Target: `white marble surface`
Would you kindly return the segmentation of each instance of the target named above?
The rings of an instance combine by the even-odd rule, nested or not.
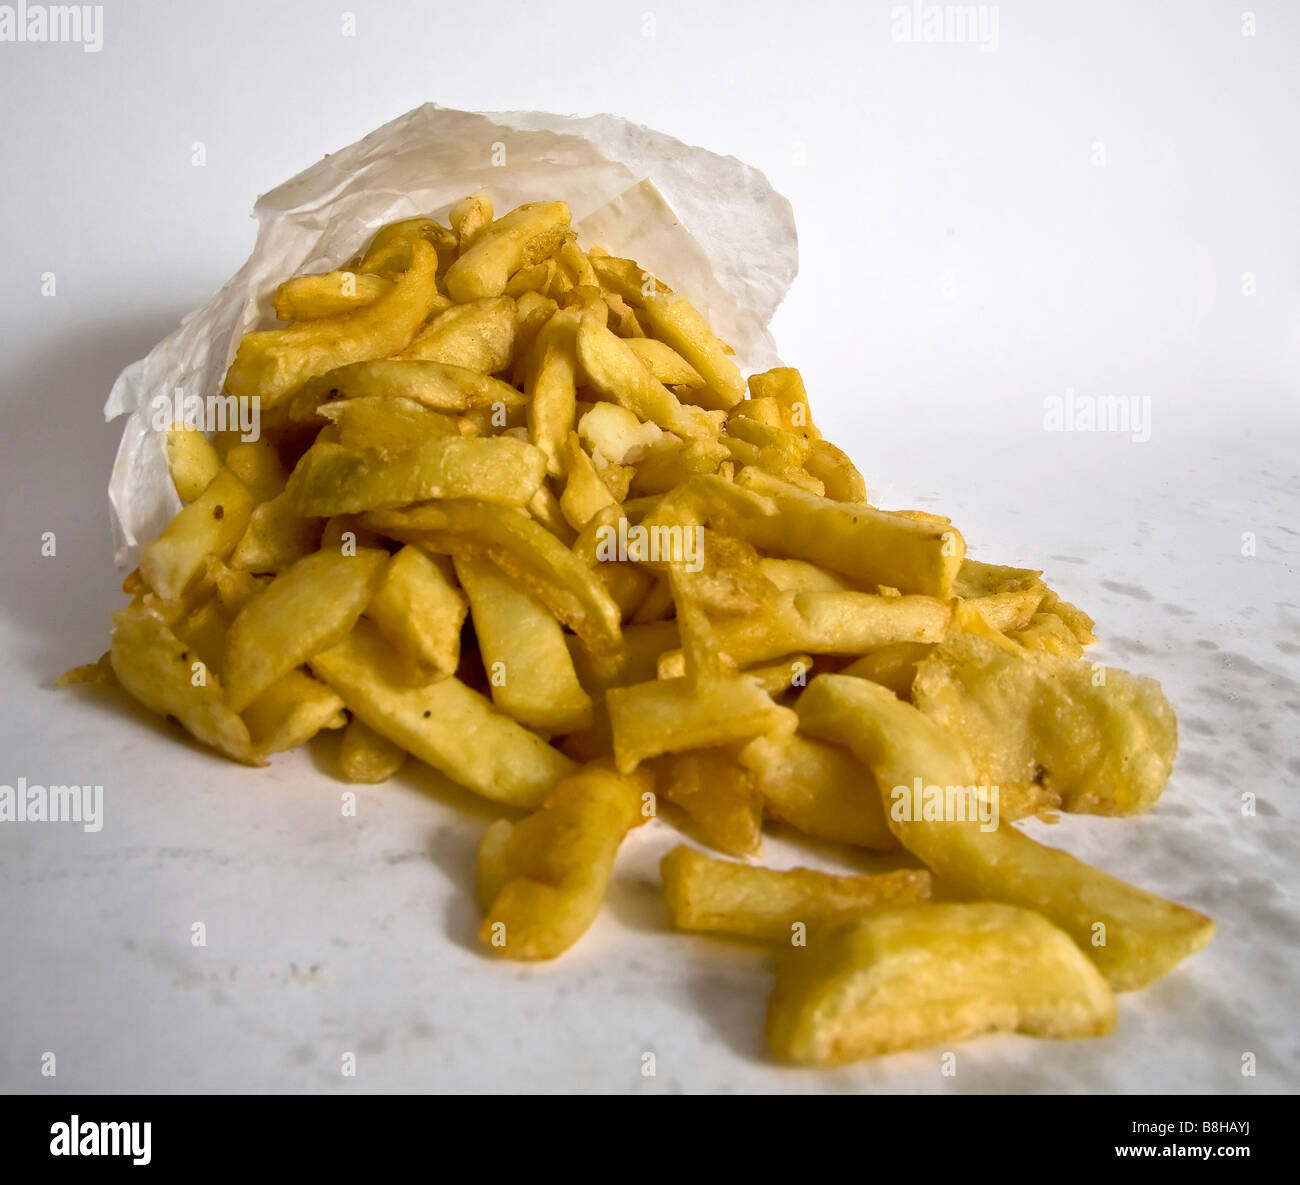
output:
[[[0,206],[11,235],[0,382],[4,411],[1,781],[102,782],[107,823],[98,835],[56,825],[0,825],[0,1088],[5,1090],[1078,1091],[1256,1091],[1300,1088],[1300,1024],[1296,1023],[1300,626],[1295,253],[1295,12],[1258,4],[1264,33],[1243,46],[1237,6],[1088,7],[1089,20],[1003,3],[1000,50],[891,43],[887,8],[831,9],[791,33],[780,62],[759,24],[727,28],[720,7],[663,5],[649,45],[635,15],[578,4],[563,78],[503,78],[458,62],[434,82],[414,11],[363,15],[359,39],[337,45],[337,12],[306,4],[278,6],[252,39],[253,9],[108,4],[104,51],[5,46],[0,154],[10,166]],[[606,910],[581,945],[553,967],[513,967],[477,952],[471,884],[475,844],[489,816],[460,792],[413,775],[363,793],[359,818],[344,821],[324,753],[285,756],[261,773],[226,765],[113,695],[51,689],[57,672],[102,650],[115,597],[104,490],[117,433],[97,418],[110,379],[241,263],[252,236],[244,217],[254,193],[426,97],[460,107],[614,110],[763,167],[793,202],[803,238],[801,277],[774,328],[788,362],[803,366],[822,427],[858,459],[880,504],[944,510],[982,558],[1044,567],[1052,584],[1098,618],[1102,658],[1159,677],[1181,716],[1181,757],[1158,808],[1139,820],[1064,819],[1049,838],[1112,872],[1207,911],[1220,923],[1213,945],[1146,992],[1124,997],[1114,1037],[1069,1045],[998,1036],[961,1045],[954,1079],[929,1051],[824,1073],[779,1069],[764,1059],[760,1032],[771,970],[762,952],[667,932],[654,863],[676,835],[661,823],[637,831],[622,854]],[[1151,396],[1152,440],[1042,431],[1042,400],[1072,386],[1082,393]],[[765,859],[855,868],[869,862],[772,838]],[[534,51],[538,28],[503,21],[504,50]],[[719,77],[706,48],[726,32],[733,62]],[[218,97],[187,84],[220,68],[231,83]],[[319,71],[360,71],[363,86],[326,86]],[[209,142],[207,171],[190,167],[189,144]],[[1088,165],[1089,142],[1108,142],[1106,169]],[[453,12],[440,44],[472,33]],[[58,556],[38,555],[44,530],[57,533]],[[58,274],[58,296],[38,295],[43,272]],[[1258,296],[1241,295],[1242,272],[1258,273]],[[44,1052],[57,1054],[57,1078],[40,1076]],[[207,947],[190,946],[192,923],[206,924]],[[1257,795],[1257,816],[1241,816],[1242,792]],[[339,1074],[344,1052],[357,1055],[356,1078]],[[1243,531],[1256,534],[1258,555],[1241,555]],[[656,1054],[657,1076],[641,1077],[643,1053]],[[271,105],[295,87],[312,102]],[[311,54],[275,50],[292,36]]]

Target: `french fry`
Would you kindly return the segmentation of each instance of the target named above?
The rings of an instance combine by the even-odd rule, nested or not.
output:
[[[886,687],[901,699],[910,701],[918,667],[935,648],[933,643],[900,641],[874,649],[842,669],[840,674],[864,678]]]
[[[528,402],[528,421],[529,439],[546,457],[548,475],[561,478],[566,472],[565,443],[574,420],[576,404],[576,340],[580,316],[568,309],[553,314],[540,329],[530,349],[525,369],[524,388]]]
[[[703,377],[714,400],[708,405],[726,410],[744,399],[745,385],[738,369],[699,312],[686,300],[652,279],[647,285],[645,274],[632,261],[597,257],[591,263],[601,283],[637,309],[638,317],[650,335],[666,343]]]
[[[221,469],[222,463],[220,456],[204,434],[195,428],[179,425],[168,431],[166,441],[168,466],[177,493],[183,502],[189,503],[198,498]]]
[[[516,309],[513,301],[504,296],[450,307],[441,312],[397,355],[401,359],[430,361],[464,368],[490,376],[506,368],[512,359],[516,326]]]
[[[418,239],[429,243],[439,255],[450,254],[455,250],[456,240],[454,233],[425,217],[418,217],[389,223],[376,232],[365,251],[354,259],[350,270],[360,274],[374,274],[393,281],[411,268],[414,244]]]
[[[290,419],[310,420],[320,406],[336,396],[353,399],[376,397],[411,400],[433,411],[445,413],[463,413],[473,409],[492,409],[495,405],[512,411],[524,405],[524,395],[508,383],[467,368],[434,361],[379,359],[337,368],[305,384],[292,401]]]
[[[545,462],[539,451],[520,440],[447,436],[422,440],[389,460],[353,452],[336,443],[316,442],[296,466],[288,487],[293,507],[304,517],[327,517],[400,507],[431,499],[477,499],[513,506],[525,506],[542,482]]]
[[[277,573],[318,548],[324,524],[320,519],[300,516],[293,500],[283,493],[254,507],[247,528],[229,558],[231,566],[259,573]]]
[[[339,773],[344,780],[351,783],[376,784],[386,781],[399,771],[406,761],[407,753],[399,746],[373,730],[358,717],[353,717],[348,723],[343,733],[338,758]]]
[[[511,275],[546,258],[559,246],[569,226],[570,214],[566,202],[532,202],[517,208],[478,232],[470,245],[450,267],[446,275],[447,290],[454,300],[462,304],[481,299],[502,296]]]
[[[242,711],[256,752],[262,758],[296,747],[304,743],[323,729],[340,729],[347,723],[342,700],[326,686],[295,668],[265,689]]]
[[[1119,669],[1086,665],[1044,654],[1033,661],[1012,657],[987,640],[966,635],[957,637],[936,648],[918,667],[911,698],[918,708],[961,742],[972,756],[978,781],[1028,793],[1038,789],[1066,811],[1112,815],[1134,814],[1149,809],[1158,799],[1172,771],[1178,741],[1174,713],[1155,680],[1139,678]]]
[[[654,338],[628,338],[627,346],[654,378],[666,386],[681,386],[689,388],[703,388],[706,384],[702,376],[679,354],[670,346]]]
[[[717,436],[721,415],[680,403],[675,395],[649,373],[625,341],[603,326],[591,314],[584,314],[577,335],[577,355],[579,367],[586,382],[601,394],[661,428],[683,437],[712,438]]]
[[[226,391],[240,399],[260,398],[262,413],[282,403],[309,379],[344,365],[392,355],[406,346],[439,300],[435,282],[437,255],[426,240],[418,239],[411,244],[411,265],[388,293],[354,311],[283,328],[245,334],[225,379]]]
[[[953,613],[948,602],[925,596],[882,597],[853,591],[833,592],[783,593],[769,599],[766,616],[719,618],[715,623],[718,646],[739,665],[764,662],[792,652],[819,654],[861,655],[898,642],[934,643],[944,639]]]
[[[887,822],[873,772],[845,747],[796,734],[785,737],[757,737],[742,748],[738,758],[751,772],[765,805],[765,814],[812,837],[882,851],[894,850],[898,845]]]
[[[233,551],[246,530],[254,504],[253,496],[242,482],[224,467],[196,498],[180,511],[158,538],[143,548],[140,558],[140,576],[164,600],[177,600],[203,574],[208,558],[224,559]]]
[[[767,1038],[777,1057],[806,1065],[830,1066],[905,1049],[951,1043],[985,1032],[1014,1031],[1060,1039],[1105,1035],[1114,1027],[1117,1007],[1108,985],[1066,935],[1029,910],[988,903],[969,904],[920,904],[877,911],[806,949],[793,949],[783,959],[768,1009]]]
[[[494,212],[493,203],[486,194],[473,194],[454,204],[449,214],[449,220],[458,240],[458,255],[464,255],[479,237],[492,226]]]
[[[381,551],[364,549],[351,556],[322,551],[305,557],[277,576],[263,592],[249,601],[234,620],[227,634],[223,668],[229,704],[238,712],[279,679],[323,649],[331,647],[349,631],[381,583],[388,555]]]
[[[460,785],[493,801],[529,808],[537,806],[551,787],[576,769],[575,764],[536,735],[495,709],[490,701],[453,676],[413,689],[404,680],[405,670],[395,654],[370,623],[363,620],[340,643],[308,660],[313,674],[340,694],[349,711],[378,733]]]
[[[492,825],[484,836],[479,850],[479,896],[485,911],[479,939],[494,953],[513,959],[530,960],[554,958],[572,946],[588,929],[601,907],[617,850],[629,829],[643,822],[642,800],[650,791],[650,779],[644,774],[622,775],[592,763],[562,781],[547,794],[536,812],[516,825],[502,819]]]
[[[947,598],[965,552],[965,541],[955,529],[926,523],[874,508],[819,498],[748,467],[736,478],[739,486],[772,499],[775,512],[771,515],[750,515],[736,520],[734,532],[762,549],[793,558],[804,559],[842,573],[866,585],[886,584],[905,592]]]
[[[273,305],[277,319],[287,322],[308,321],[347,312],[372,302],[392,289],[393,282],[378,275],[341,270],[318,274],[298,276],[282,283],[277,289],[273,298]]]
[[[599,650],[614,648],[621,639],[620,612],[594,572],[539,523],[512,510],[479,501],[464,499],[429,503],[405,510],[374,512],[364,517],[367,523],[394,539],[428,543],[433,550],[455,555],[485,555],[542,601],[555,616]]]
[[[822,937],[830,928],[860,919],[881,907],[910,905],[930,899],[930,874],[922,870],[904,869],[873,876],[842,876],[801,868],[778,870],[711,858],[682,844],[670,851],[660,862],[667,906],[674,925],[681,930],[722,933],[788,944]]]
[[[456,574],[469,600],[475,631],[489,679],[494,704],[525,726],[553,733],[575,732],[589,726],[592,719],[592,700],[580,685],[560,626],[544,605],[486,558],[460,557],[455,560]]]
[[[761,797],[748,770],[738,762],[734,746],[671,754],[657,759],[653,763],[657,793],[682,809],[693,821],[702,839],[721,850],[737,855],[755,855],[761,847],[763,810]]]
[[[443,557],[431,557],[416,546],[406,545],[394,555],[387,566],[382,582],[366,607],[365,614],[395,650],[409,660],[416,670],[427,669],[429,681],[454,674],[460,662],[461,631],[468,611],[467,599],[455,583],[450,563]]]
[[[724,745],[762,735],[789,735],[798,723],[792,711],[776,704],[756,680],[740,677],[695,680],[685,677],[612,688],[606,693],[617,765],[621,772],[632,772],[641,761],[667,753]]]
[[[242,481],[258,503],[271,500],[284,491],[288,473],[275,447],[264,438],[251,441],[236,439],[231,441],[225,451],[224,460],[225,467]]]
[[[175,718],[198,740],[237,761],[253,765],[262,764],[254,749],[246,725],[225,701],[220,683],[171,631],[159,611],[137,601],[126,610],[115,614],[110,654],[113,671],[120,685],[149,710]]]

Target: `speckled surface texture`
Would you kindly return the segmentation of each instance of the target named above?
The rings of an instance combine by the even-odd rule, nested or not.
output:
[[[1119,1028],[1109,1039],[1064,1044],[998,1035],[957,1046],[956,1077],[940,1074],[939,1051],[916,1052],[824,1073],[776,1067],[764,1057],[761,1032],[772,967],[761,950],[668,932],[655,863],[679,835],[661,821],[633,833],[620,857],[605,910],[582,944],[553,966],[514,966],[479,953],[472,887],[476,842],[491,814],[468,795],[419,774],[361,792],[357,819],[340,817],[340,786],[327,775],[328,747],[279,758],[261,773],[228,765],[182,742],[170,728],[109,694],[47,689],[69,639],[42,638],[36,605],[4,720],[9,765],[34,781],[103,781],[106,823],[99,835],[52,824],[0,827],[5,1012],[0,1085],[9,1090],[135,1090],[1022,1091],[1260,1091],[1300,1086],[1300,1045],[1293,1010],[1300,928],[1296,900],[1300,599],[1297,583],[1297,477],[1280,431],[1209,442],[1156,431],[1151,442],[1045,434],[1035,419],[938,440],[900,421],[875,466],[871,439],[846,400],[825,405],[828,430],[855,449],[880,504],[945,510],[964,529],[976,557],[1044,567],[1052,584],[1098,618],[1100,659],[1159,677],[1180,714],[1181,750],[1172,783],[1153,812],[1131,821],[1072,817],[1031,830],[1116,874],[1212,914],[1220,926],[1212,946],[1144,992],[1121,997]],[[880,861],[772,835],[764,860],[853,870]],[[102,627],[88,619],[75,628],[89,649]],[[40,1078],[40,1057],[57,1053],[57,1079]],[[205,923],[207,947],[190,945],[192,923]],[[1255,532],[1257,555],[1242,556],[1242,532]],[[1242,793],[1256,795],[1256,815],[1243,817]],[[655,1053],[655,1077],[642,1076],[643,1054]],[[356,1077],[340,1074],[347,1052],[356,1055]],[[1245,1053],[1255,1054],[1257,1076],[1242,1076]]]

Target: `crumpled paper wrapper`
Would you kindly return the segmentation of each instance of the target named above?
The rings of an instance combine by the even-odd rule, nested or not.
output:
[[[134,566],[139,545],[155,537],[180,507],[167,470],[163,433],[153,425],[152,401],[159,396],[218,394],[242,334],[275,324],[270,301],[276,285],[294,274],[328,270],[350,257],[387,221],[424,214],[444,221],[452,204],[468,194],[484,190],[501,212],[527,201],[561,198],[569,202],[581,243],[635,259],[691,299],[735,352],[746,373],[779,364],[767,326],[797,272],[797,240],[791,206],[759,172],[733,157],[721,156],[611,115],[577,119],[538,112],[474,113],[425,104],[327,157],[262,197],[253,209],[260,225],[252,256],[232,278],[144,358],[130,365],[116,380],[105,407],[106,418],[128,415],[109,487],[117,564],[124,572]]]

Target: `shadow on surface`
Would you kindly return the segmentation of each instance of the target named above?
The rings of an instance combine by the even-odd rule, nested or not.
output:
[[[35,685],[49,689],[61,669],[93,659],[107,647],[110,612],[124,603],[114,569],[107,489],[123,421],[104,422],[101,411],[115,377],[127,364],[144,355],[178,324],[185,309],[164,310],[106,321],[34,348],[5,367],[2,378],[7,402],[3,440],[5,485],[4,546],[8,560],[0,607],[23,640],[13,658],[23,665]],[[42,534],[49,531],[56,535],[56,555],[42,556]]]

